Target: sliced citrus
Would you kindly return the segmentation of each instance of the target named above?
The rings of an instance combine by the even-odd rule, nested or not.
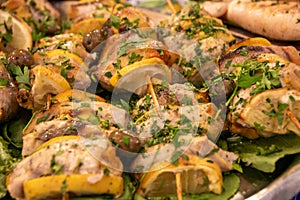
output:
[[[85,63],[84,62],[82,58],[75,53],[71,52],[67,50],[59,49],[55,49],[53,50],[49,50],[42,52],[37,52],[33,54],[33,57],[36,64],[43,64],[46,62],[58,62],[55,64],[60,65],[64,65],[64,63],[68,62],[68,60],[75,62],[79,65],[86,66],[81,64]]]
[[[213,192],[219,195],[222,191],[222,187],[223,183],[221,170],[218,165],[207,159],[204,159],[194,155],[187,155],[187,158],[179,157],[177,165],[172,164],[168,164],[166,161],[162,161],[153,165],[148,173],[143,176],[138,189],[137,193],[145,197],[158,196],[166,195],[175,194],[179,195],[178,191],[185,193],[193,194],[207,192]],[[182,188],[177,188],[180,186]]]
[[[25,198],[28,200],[44,199],[57,198],[62,198],[63,196],[68,194],[77,196],[86,195],[92,195],[111,194],[114,196],[120,196],[123,192],[124,185],[122,177],[118,176],[107,175],[99,174],[77,174],[67,175],[63,174],[61,175],[56,175],[43,177],[30,180],[24,183],[24,188]]]
[[[111,85],[116,86],[119,80],[124,76],[131,73],[136,70],[139,69],[140,69],[145,72],[144,73],[143,76],[138,77],[136,76],[131,78],[141,78],[146,80],[146,76],[144,75],[149,75],[151,78],[151,74],[157,72],[161,73],[163,76],[169,80],[171,80],[171,72],[168,66],[166,65],[165,65],[164,61],[159,58],[149,58],[151,59],[147,59],[140,61],[136,62],[130,65],[128,65],[120,70],[111,77],[110,80]]]
[[[245,46],[268,46],[272,45],[271,42],[264,38],[260,37],[256,37],[252,38],[248,38],[240,41],[234,44],[230,47],[227,49],[226,53],[228,53],[235,50],[240,47]]]
[[[102,18],[88,18],[73,24],[72,25],[68,31],[70,33],[76,33],[80,34],[85,35],[91,31],[97,29],[101,29],[103,25],[107,20],[108,19]]]
[[[54,101],[61,102],[73,100],[80,101],[86,101],[90,100],[95,101],[105,102],[105,99],[97,95],[96,95],[79,90],[72,89],[58,94],[54,97],[53,96]]]
[[[276,54],[268,53],[264,53],[259,55],[258,54],[257,61],[260,62],[264,62],[277,63],[275,62],[284,63],[289,63],[291,62],[282,57]]]
[[[32,48],[33,42],[30,26],[24,21],[16,16],[8,12],[2,11],[0,9],[0,40],[3,45],[4,42],[8,46],[17,49],[23,49],[27,50]]]
[[[71,89],[71,88],[68,82],[55,68],[39,65],[32,69],[32,73],[34,74],[34,82],[32,88],[32,94],[34,101],[34,108],[37,109],[43,107],[46,103],[48,94],[58,94],[67,90]]]
[[[38,151],[51,145],[55,143],[56,143],[68,140],[74,139],[78,139],[82,136],[74,135],[69,135],[65,136],[61,136],[55,137],[47,141],[40,146],[38,147],[36,151]]]

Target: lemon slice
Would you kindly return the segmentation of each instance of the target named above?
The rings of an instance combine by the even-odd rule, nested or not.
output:
[[[90,195],[111,194],[115,196],[120,196],[123,192],[124,182],[122,177],[109,175],[109,176],[101,174],[74,174],[70,175],[56,175],[43,177],[30,180],[24,183],[24,187],[25,199],[30,200],[43,199],[61,198],[65,195],[72,194],[76,196],[85,195]]]
[[[264,38],[260,37],[256,37],[252,38],[249,38],[242,40],[241,41],[234,44],[225,52],[228,53],[235,50],[240,47],[245,46],[268,46],[272,45],[271,42]]]
[[[286,64],[291,62],[287,60],[280,56],[276,54],[268,53],[264,53],[259,55],[258,54],[257,61],[260,62],[267,62],[274,63],[278,62],[280,63],[284,63]]]
[[[223,183],[222,174],[221,170],[218,165],[212,162],[207,159],[204,159],[194,155],[188,155],[187,154],[188,158],[179,157],[177,165],[169,164],[165,161],[159,162],[153,165],[148,173],[143,176],[138,189],[137,193],[145,197],[160,196],[174,194],[180,195],[178,191],[185,193],[193,194],[207,192],[213,192],[219,195],[222,191],[222,187]],[[177,188],[180,186],[182,188]],[[180,177],[180,180],[177,179]]]
[[[57,94],[53,99],[58,102],[63,102],[72,100],[81,101],[86,101],[90,100],[95,101],[105,102],[105,99],[97,95],[96,95],[79,90],[72,89],[61,93]]]
[[[72,25],[68,31],[70,33],[76,33],[80,34],[85,35],[91,31],[97,29],[101,29],[103,25],[107,20],[108,19],[102,18],[88,18],[73,24]]]
[[[21,19],[14,15],[7,12],[3,11],[0,10],[0,33],[5,34],[9,37],[12,37],[11,41],[7,41],[7,45],[13,48],[18,49],[23,49],[27,50],[32,48],[33,42],[31,31],[31,29],[29,25]],[[0,35],[0,39],[1,43],[4,43],[4,37]],[[4,23],[7,25],[8,29],[7,31],[5,27]],[[12,31],[12,33],[8,32]]]
[[[38,65],[32,69],[32,73],[33,73],[35,78],[34,81],[32,88],[32,94],[34,101],[34,108],[39,108],[43,107],[46,103],[48,94],[58,94],[67,90],[71,89],[71,88],[67,80],[58,72],[52,67],[48,67],[40,65]]]
[[[36,151],[38,151],[42,149],[47,147],[48,146],[52,145],[52,144],[68,140],[75,139],[80,139],[81,137],[82,136],[74,135],[68,135],[66,136],[61,136],[55,137],[47,141],[40,146],[38,147]]]
[[[170,81],[172,77],[171,72],[171,71],[167,65],[165,65],[164,61],[158,58],[149,58],[151,59],[147,59],[140,61],[136,62],[123,68],[116,73],[110,78],[110,82],[112,86],[116,86],[121,79],[125,79],[126,76],[126,82],[134,82],[134,80],[136,80],[141,79],[146,81],[146,76],[149,76],[150,78],[155,77],[153,76],[158,77],[162,79],[166,79]]]
[[[75,62],[80,65],[82,65],[84,62],[82,58],[76,54],[67,50],[59,49],[55,49],[53,50],[48,50],[44,52],[37,52],[33,54],[33,57],[36,64],[42,64],[45,62],[50,62],[48,61],[54,62],[57,64],[64,65],[63,64],[64,62],[69,59]],[[83,66],[85,66],[84,64]],[[57,60],[57,63],[56,62]],[[62,63],[59,63],[60,62]]]

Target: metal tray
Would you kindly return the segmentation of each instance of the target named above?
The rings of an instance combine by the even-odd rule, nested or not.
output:
[[[289,200],[298,193],[300,192],[300,155],[298,155],[290,162],[283,164],[287,166],[283,172],[271,182],[262,188],[258,190],[252,189],[251,194],[242,190],[237,193],[231,200],[240,200],[244,199],[249,200],[273,200],[277,199],[284,200]],[[259,36],[244,30],[238,27],[230,25],[225,23],[237,39],[241,39]],[[168,15],[151,10],[141,8],[149,17],[151,21],[152,20],[154,24],[158,24],[162,19],[169,17]],[[52,1],[55,7],[59,9],[65,15],[68,7],[73,1]],[[289,42],[277,41],[270,41],[276,45],[285,45],[283,46],[291,45],[296,47],[300,54],[300,41]],[[245,189],[248,186],[244,186]]]

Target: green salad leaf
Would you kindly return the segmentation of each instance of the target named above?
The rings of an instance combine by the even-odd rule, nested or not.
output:
[[[3,139],[4,138],[0,136],[0,198],[2,198],[6,195],[7,191],[5,183],[7,173],[9,172],[16,162],[18,162],[19,159],[15,158],[11,155],[11,151],[8,147],[9,143]]]
[[[254,140],[248,140],[244,139],[238,142],[233,143],[229,144],[229,150],[238,153],[240,156],[241,161],[245,163],[245,164],[263,172],[270,173],[275,171],[277,161],[285,156],[300,153],[300,137],[294,134],[289,134],[287,135],[281,135],[275,136],[268,138],[261,138]]]

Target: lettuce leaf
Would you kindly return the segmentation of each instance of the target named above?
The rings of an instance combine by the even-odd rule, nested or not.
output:
[[[10,152],[8,148],[8,142],[6,142],[0,135],[0,198],[3,198],[6,194],[7,192],[5,182],[6,176],[9,171],[14,165],[14,164],[18,160],[11,156]]]
[[[289,134],[287,135],[280,135],[268,138],[260,138],[255,140],[251,140],[243,139],[237,142],[229,144],[229,150],[238,153],[242,162],[244,162],[246,166],[249,166],[266,173],[273,173],[275,170],[277,161],[285,156],[300,153],[300,137],[294,134]]]

